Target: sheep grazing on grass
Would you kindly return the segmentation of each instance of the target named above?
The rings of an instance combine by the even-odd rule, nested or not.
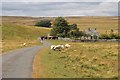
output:
[[[58,45],[54,47],[54,50],[61,50],[62,46],[61,48],[61,45]]]
[[[61,45],[61,48],[64,49],[64,45]]]
[[[70,48],[72,46],[68,44],[65,44],[66,49],[67,48]]]
[[[54,49],[55,45],[51,45],[51,49]]]
[[[70,48],[72,46],[68,44],[63,45],[63,44],[60,45],[51,45],[51,50],[61,50],[65,48]]]
[[[59,50],[64,49],[64,46],[62,45],[58,45],[54,47],[54,50]]]
[[[56,45],[51,45],[51,49],[56,50],[60,50],[64,49],[64,45],[58,45],[54,46]]]
[[[22,43],[21,46],[26,46],[26,43]]]
[[[25,44],[27,43],[23,43],[23,46],[27,45]]]

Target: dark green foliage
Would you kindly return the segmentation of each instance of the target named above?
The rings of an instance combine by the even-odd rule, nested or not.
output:
[[[66,37],[69,30],[69,27],[67,26],[56,26],[58,27],[54,27],[51,31],[51,35],[56,36],[62,37]]]
[[[60,17],[59,17],[55,19],[54,23],[54,27],[51,31],[51,35],[55,36],[64,37],[70,37],[75,38],[79,37],[83,35],[83,32],[80,32],[78,27],[77,29],[77,24],[68,25],[68,23],[64,18]]]
[[[116,35],[116,39],[120,39],[120,36],[118,35]]]
[[[85,35],[83,36],[87,35],[83,32],[78,30],[80,29],[78,27],[77,29],[77,24],[71,24],[73,25],[69,25],[70,31],[68,33],[68,37],[78,38],[79,37]]]
[[[59,18],[56,18],[54,22],[54,26],[68,26],[68,22],[62,17],[57,17]]]
[[[54,27],[51,31],[51,35],[56,36],[62,37],[66,37],[68,32],[70,29],[68,25],[68,23],[64,18],[60,17],[59,17],[55,19],[54,23]]]
[[[101,35],[99,38],[102,39],[109,39],[109,36],[106,34]]]
[[[116,39],[117,35],[113,34],[111,34],[109,35],[110,39]]]
[[[73,25],[69,25],[70,29],[72,30],[77,29],[77,24],[71,24]]]
[[[85,34],[81,31],[79,31],[79,28],[75,28],[73,29],[74,28],[70,29],[70,30],[67,34],[68,37],[77,38],[84,35]]]
[[[48,20],[42,20],[38,22],[34,25],[36,26],[45,27],[51,27],[51,22]]]
[[[110,33],[112,34],[106,35],[108,34],[104,34],[99,37],[101,39],[120,39],[120,36],[116,34]]]

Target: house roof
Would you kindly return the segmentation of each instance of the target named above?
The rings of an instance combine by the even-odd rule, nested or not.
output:
[[[90,35],[93,36],[100,36],[100,32],[99,34],[95,29],[88,28],[90,29],[86,29],[85,32],[85,33]]]

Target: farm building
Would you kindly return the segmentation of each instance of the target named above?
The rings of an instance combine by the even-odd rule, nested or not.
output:
[[[84,31],[85,33],[85,34],[89,35],[89,38],[90,36],[92,40],[96,40],[99,39],[100,35],[101,34],[97,32],[96,29],[89,28]]]

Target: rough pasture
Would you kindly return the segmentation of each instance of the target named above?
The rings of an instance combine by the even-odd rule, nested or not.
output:
[[[84,30],[88,28],[96,28],[98,32],[102,34],[107,34],[105,33],[109,34],[111,29],[113,29],[115,33],[118,33],[118,23],[119,19],[118,21],[117,17],[104,17],[106,16],[102,17],[104,16],[98,17],[94,17],[90,16],[92,17],[75,17],[71,18],[73,17],[69,18],[66,18],[68,21],[69,22],[72,24],[74,23],[78,23],[77,24],[80,29],[80,30]]]
[[[95,16],[97,17],[93,16],[95,17],[91,16],[87,17],[88,16],[84,17],[86,16],[81,17],[77,16],[79,17],[68,17],[64,18],[69,21],[68,22],[71,24],[75,24],[73,23],[77,24],[80,29],[80,30],[84,30],[88,28],[96,28],[98,32],[105,34],[110,32],[110,29],[113,29],[115,32],[116,34],[118,31],[118,20],[117,18],[119,17],[110,16],[112,17],[102,16]],[[2,19],[3,17],[2,21],[3,19],[3,23],[11,23],[19,25],[23,25],[32,26],[37,22],[40,20],[43,20],[44,19],[53,21],[55,18],[53,17],[49,18],[51,17],[38,17],[40,18],[32,17],[18,17],[14,16],[14,17],[3,16]]]
[[[21,25],[17,25],[10,23],[4,23],[2,26],[2,42],[3,46],[2,47],[2,51],[4,52],[15,49],[19,48],[24,47],[30,46],[37,45],[41,44],[39,40],[38,39],[39,36],[46,35],[50,32],[50,30],[46,28],[40,28],[25,26]],[[24,43],[26,43],[26,46],[20,46]]]
[[[42,56],[39,54],[38,53],[38,57],[35,58],[38,59],[40,55],[42,57],[41,61],[36,61],[37,66],[38,65],[40,65],[35,67],[36,70],[40,71],[39,66],[45,67],[45,68],[42,74],[47,74],[43,76],[40,76],[39,72],[36,73],[38,74],[33,76],[36,77],[42,77],[57,78],[88,78],[86,77],[93,78],[116,78],[118,74],[117,71],[118,73],[118,44],[113,42],[101,42],[91,43],[93,42],[87,43],[75,43],[71,42],[71,47],[67,49],[65,49],[60,52],[61,51],[56,51],[50,50],[50,47],[46,48],[42,53],[44,54]],[[67,43],[62,41],[63,42],[52,41],[54,44]]]

